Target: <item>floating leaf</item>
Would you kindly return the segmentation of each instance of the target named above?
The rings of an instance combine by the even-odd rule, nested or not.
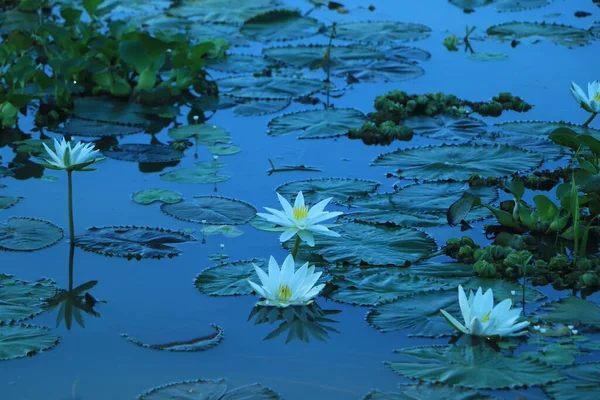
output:
[[[203,162],[196,164],[196,166],[189,168],[183,168],[161,174],[160,178],[166,181],[170,182],[194,184],[205,184],[222,182],[230,179],[230,175],[220,174],[220,168],[223,164],[222,163],[213,161],[214,162]]]
[[[222,340],[224,336],[224,331],[217,325],[211,324],[215,331],[215,332],[208,335],[184,341],[179,341],[162,344],[146,344],[126,334],[120,335],[129,341],[141,347],[158,350],[161,350],[175,352],[189,352],[202,351],[217,346]]]
[[[494,135],[488,135],[482,138],[476,140],[477,144],[486,144],[495,145],[493,144],[507,145],[521,148],[527,150],[532,150],[543,155],[546,161],[557,160],[563,157],[565,148],[545,138],[525,135],[518,135],[514,134],[510,135],[496,134]]]
[[[147,116],[155,115],[156,111],[149,107],[146,107],[138,103],[119,101],[113,98],[91,97],[84,97],[75,100],[73,113],[77,118],[123,125],[137,125],[138,127],[149,124]]]
[[[163,204],[160,209],[165,213],[178,219],[190,222],[219,225],[240,225],[248,222],[256,215],[256,209],[249,204],[238,200],[215,196],[195,196],[193,202],[189,202],[173,204]]]
[[[293,200],[300,190],[303,192],[305,202],[313,204],[330,197],[333,197],[334,201],[345,202],[352,198],[360,198],[376,191],[380,184],[376,181],[348,178],[323,178],[319,179],[312,179],[292,182],[279,186],[275,191],[289,200]]]
[[[27,153],[37,155],[41,155],[47,152],[46,151],[42,144],[45,144],[51,148],[53,148],[54,141],[51,139],[45,139],[41,140],[35,139],[25,139],[27,140],[13,142],[13,144],[17,146],[17,152],[22,153]]]
[[[380,51],[366,48],[349,46],[302,45],[295,46],[264,48],[262,52],[266,57],[282,62],[287,65],[299,68],[319,69],[324,67],[326,62],[324,58],[329,49],[329,69],[334,73],[341,67],[346,67],[354,65],[363,65],[374,60],[381,60],[385,59],[385,54]]]
[[[136,162],[141,163],[166,163],[178,160],[183,157],[183,152],[178,150],[173,149],[167,146],[163,146],[146,144],[121,144],[113,146],[108,150],[104,150],[103,154],[108,157],[119,160]]]
[[[431,32],[431,28],[421,24],[397,22],[398,21],[361,21],[335,25],[336,33],[335,38],[341,40],[345,40],[370,44],[375,45],[392,42],[420,40],[429,37]],[[323,33],[328,36],[330,35],[330,28]]]
[[[59,338],[50,333],[50,329],[44,327],[29,325],[12,324],[8,325],[0,325],[0,360],[8,360],[28,356],[32,356],[42,351],[52,348],[58,344]]]
[[[254,384],[229,390],[227,382],[223,379],[218,381],[206,380],[188,381],[168,384],[154,389],[138,397],[138,400],[169,400],[173,399],[206,400],[272,400],[280,400],[281,398],[277,393],[270,389],[258,384]]]
[[[527,151],[519,148],[507,146],[471,145],[451,145],[433,146],[405,149],[383,154],[376,158],[373,165],[380,166],[392,166],[398,168],[397,174],[401,177],[410,179],[431,180],[444,180],[451,179],[459,181],[465,181],[475,174],[485,177],[503,177],[511,175],[516,172],[524,172],[538,167],[543,162],[543,157],[538,153]]]
[[[52,131],[60,133],[67,136],[98,137],[110,137],[135,134],[144,131],[145,127],[140,124],[140,120],[134,120],[136,124],[130,125],[120,124],[98,121],[75,118],[71,118],[65,123],[64,127],[57,128],[53,128]]]
[[[456,287],[460,284],[464,284],[475,275],[471,264],[465,264],[453,262],[442,263],[432,262],[425,262],[423,263],[412,264],[409,268],[402,268],[400,272],[404,274],[409,274],[442,282],[452,287]]]
[[[476,8],[486,6],[491,4],[495,4],[498,11],[519,11],[527,9],[540,8],[549,4],[549,0],[450,0],[450,3],[465,10],[472,10]]]
[[[206,67],[208,69],[212,69],[223,72],[235,74],[260,72],[266,70],[279,66],[279,64],[268,60],[262,57],[252,55],[234,54],[227,54],[223,59],[207,60]]]
[[[539,342],[537,338],[530,344],[538,344],[538,351],[525,352],[521,353],[530,357],[538,360],[548,365],[556,366],[561,365],[572,365],[575,361],[575,356],[578,352],[574,343],[552,343],[539,348]]]
[[[450,115],[441,115],[434,117],[415,116],[405,119],[402,124],[413,129],[415,135],[421,135],[430,138],[446,141],[465,142],[483,136],[487,131],[485,122],[469,117],[457,117]]]
[[[328,108],[321,110],[310,110],[286,114],[275,118],[268,122],[269,129],[268,134],[272,136],[278,136],[296,132],[300,132],[298,139],[308,139],[338,137],[347,134],[350,129],[359,129],[367,119],[363,113],[354,109],[338,109]]]
[[[596,400],[600,389],[600,363],[585,363],[567,367],[561,370],[563,374],[567,375],[569,379],[543,386],[544,391],[550,395],[553,399],[568,400]]]
[[[202,228],[202,233],[205,235],[211,235],[222,234],[226,237],[231,238],[241,236],[244,232],[235,226],[227,225],[210,225]]]
[[[240,30],[242,34],[253,40],[259,41],[284,40],[289,40],[303,38],[309,36],[316,35],[322,27],[322,24],[315,19],[304,17],[298,10],[278,9],[263,13],[245,21]]]
[[[241,147],[233,145],[216,145],[208,148],[209,152],[215,155],[222,156],[231,155],[239,153],[241,151]]]
[[[50,246],[56,243],[63,238],[63,232],[61,228],[47,221],[21,217],[13,217],[8,220],[6,224],[0,223],[0,250],[19,251],[33,251],[42,249]]]
[[[0,196],[0,210],[9,208],[17,204],[22,198],[23,197],[7,196]],[[0,185],[0,189],[1,189],[5,186]]]
[[[134,193],[132,196],[132,199],[135,203],[143,205],[148,205],[153,203],[157,201],[164,203],[172,204],[177,203],[182,201],[182,195],[176,192],[170,190],[162,189],[147,189],[142,191]]]
[[[168,132],[169,137],[175,140],[182,140],[191,138],[195,138],[198,144],[204,144],[202,145],[212,146],[218,143],[224,144],[228,144],[232,142],[232,140],[227,130],[219,126],[210,124],[195,124],[191,125],[180,126],[172,129]]]
[[[406,63],[393,60],[375,60],[364,65],[349,65],[341,66],[335,69],[334,75],[344,77],[351,83],[355,81],[370,82],[387,82],[394,81],[394,82],[414,79],[424,74],[424,69],[413,63]]]
[[[431,53],[419,48],[400,45],[394,45],[383,50],[387,59],[394,59],[405,62],[426,61],[431,58]]]
[[[403,393],[395,393],[383,392],[378,390],[374,390],[366,395],[362,400],[429,400],[433,399],[456,400],[492,400],[497,399],[496,397],[484,395],[476,391],[455,386],[451,386],[439,384],[407,384],[398,386]]]
[[[20,280],[11,275],[0,274],[0,325],[9,323],[18,322],[30,318],[43,312],[44,301],[52,297],[57,294],[57,288],[54,281],[47,279],[42,279],[35,282],[29,282]]]
[[[280,4],[280,0],[228,0],[226,3],[221,0],[185,0],[178,4],[172,7],[168,10],[169,14],[183,18],[206,23],[210,23],[241,24],[248,19],[263,12],[267,11]]]
[[[437,246],[434,240],[424,232],[405,227],[392,227],[371,225],[349,222],[342,225],[339,230],[341,237],[319,236],[315,247],[311,247],[310,251],[320,255],[326,260],[332,263],[343,262],[358,266],[363,263],[376,266],[397,265],[401,266],[415,261],[437,250]],[[306,247],[302,244],[301,249]]]
[[[550,134],[557,128],[565,127],[570,129],[581,135],[589,135],[600,139],[600,130],[588,127],[584,127],[581,125],[577,125],[565,122],[537,121],[513,121],[494,125],[493,129],[498,128],[504,135],[515,135],[519,137],[526,136],[532,136],[536,138],[547,140]]]
[[[475,389],[499,389],[541,385],[563,379],[561,374],[545,364],[521,354],[509,356],[504,355],[491,349],[485,345],[478,346],[438,346],[418,347],[395,351],[400,354],[417,358],[421,362],[403,362],[387,363],[394,372],[406,377],[433,383],[441,383],[460,386]]]
[[[592,39],[592,35],[589,31],[571,26],[555,24],[531,22],[507,22],[488,28],[486,32],[489,36],[496,37],[503,40],[518,40],[544,38],[558,45],[569,47],[583,46],[589,44]]]
[[[277,99],[273,100],[256,100],[246,101],[234,107],[233,110],[234,115],[239,116],[257,116],[269,114],[274,113],[281,111],[287,107],[290,103],[290,99]]]
[[[252,293],[252,287],[247,283],[248,279],[259,282],[259,280],[254,269],[255,264],[261,268],[264,268],[266,264],[263,260],[251,260],[249,261],[240,261],[219,265],[206,269],[196,276],[194,284],[201,293],[212,296],[246,295]]]
[[[291,99],[309,95],[321,90],[326,90],[329,85],[321,81],[307,79],[287,77],[265,77],[243,76],[237,76],[216,80],[221,95],[227,95],[239,98],[254,99]]]
[[[600,307],[593,303],[574,296],[569,297],[553,302],[546,304],[543,309],[547,312],[538,316],[543,320],[554,323],[559,323],[569,325],[578,323],[591,326],[600,329]]]
[[[481,52],[476,52],[478,53],[473,53],[468,55],[467,58],[471,60],[482,61],[486,62],[491,61],[498,61],[505,60],[509,58],[507,54],[503,53]]]
[[[190,235],[175,231],[160,228],[127,226],[108,226],[99,228],[95,227],[89,228],[87,234],[76,237],[76,245],[86,251],[93,252],[107,256],[122,257],[129,259],[135,258],[139,260],[143,258],[154,258],[159,259],[166,256],[170,258],[179,255],[180,251],[172,246],[172,244],[183,243],[197,240]]]

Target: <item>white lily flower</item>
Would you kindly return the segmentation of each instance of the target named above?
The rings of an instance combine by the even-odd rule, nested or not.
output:
[[[263,271],[260,267],[254,265],[255,270],[261,282],[261,286],[249,280],[248,282],[255,292],[262,296],[264,300],[257,302],[258,305],[281,307],[285,307],[297,305],[308,305],[314,301],[314,297],[318,295],[324,287],[324,284],[315,285],[323,272],[315,272],[315,266],[308,267],[308,262],[295,271],[295,263],[292,256],[288,255],[284,261],[280,269],[278,263],[271,255],[268,266],[268,274]]]
[[[309,209],[305,204],[302,192],[301,190],[296,197],[293,208],[284,197],[277,193],[283,211],[270,208],[264,207],[270,214],[264,213],[257,213],[257,215],[272,223],[283,227],[283,232],[280,237],[280,241],[284,242],[297,235],[311,247],[315,245],[313,233],[336,237],[341,236],[336,232],[332,231],[320,223],[326,220],[338,217],[343,212],[329,212],[323,211],[325,207],[333,198],[329,198],[321,201]]]
[[[464,321],[464,325],[462,324],[444,310],[440,310],[449,323],[455,328],[462,333],[475,336],[488,337],[520,336],[528,333],[521,330],[530,324],[526,321],[516,323],[520,316],[522,310],[516,309],[511,309],[512,303],[512,299],[506,299],[498,304],[494,308],[493,292],[490,288],[483,295],[481,286],[474,295],[471,290],[468,300],[462,285],[457,288],[459,293],[458,298],[460,307]]]
[[[577,85],[573,81],[570,89],[572,94],[577,102],[579,103],[582,108],[591,113],[600,113],[600,82],[596,80],[588,84],[588,95]]]
[[[57,169],[74,170],[80,170],[93,163],[105,159],[102,157],[98,157],[99,151],[94,149],[94,144],[79,142],[72,148],[70,143],[63,138],[59,141],[54,138],[54,151],[49,148],[44,142],[43,145],[49,157],[44,160],[51,166]]]

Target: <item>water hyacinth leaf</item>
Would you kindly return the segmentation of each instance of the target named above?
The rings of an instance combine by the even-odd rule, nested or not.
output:
[[[194,285],[201,293],[212,296],[248,295],[252,293],[252,289],[247,280],[249,279],[259,284],[260,281],[254,269],[254,264],[264,269],[266,262],[262,260],[251,260],[249,261],[240,261],[219,265],[206,269],[196,276]]]
[[[238,153],[241,151],[241,147],[233,145],[216,145],[208,148],[208,151],[214,155],[223,156],[229,155],[233,155]]]
[[[279,66],[279,64],[268,60],[262,57],[252,55],[234,54],[229,54],[221,59],[207,61],[206,68],[228,73],[236,74],[245,73],[253,73],[262,71]]]
[[[392,227],[371,225],[353,222],[343,224],[337,231],[342,237],[319,236],[316,245],[309,250],[321,256],[326,260],[332,263],[342,262],[354,265],[367,264],[377,266],[396,265],[401,266],[415,261],[437,250],[437,246],[434,240],[424,232],[405,227]],[[306,250],[305,245],[300,248]]]
[[[561,370],[569,379],[543,386],[544,391],[554,399],[567,400],[596,400],[600,389],[600,363],[595,362],[591,363],[580,364],[567,367]]]
[[[182,195],[176,192],[170,190],[162,189],[148,189],[141,191],[137,192],[132,195],[132,199],[135,203],[143,205],[148,205],[153,203],[157,201],[164,203],[172,204],[177,203],[182,201],[183,199]]]
[[[363,113],[354,109],[338,109],[328,108],[321,110],[311,110],[298,112],[282,115],[271,120],[268,124],[269,129],[268,134],[272,136],[279,136],[299,132],[298,139],[309,139],[338,137],[347,134],[350,129],[359,129],[367,119]]]
[[[216,346],[221,342],[224,336],[224,332],[222,328],[214,324],[210,324],[214,331],[213,333],[189,340],[181,341],[177,341],[161,344],[146,344],[137,339],[132,337],[127,334],[121,334],[121,336],[125,338],[130,342],[142,347],[157,350],[176,352],[190,352],[203,351]]]
[[[299,11],[287,9],[277,9],[260,14],[250,19],[246,20],[240,29],[241,33],[252,40],[265,42],[275,40],[289,40],[302,38],[315,35],[321,30],[323,24],[312,18],[304,17]]]
[[[79,118],[72,118],[67,120],[64,126],[59,128],[53,128],[52,130],[67,136],[96,137],[111,137],[135,134],[144,131],[144,127],[139,120],[135,120],[135,124],[130,125],[105,122],[101,121],[81,119]]]
[[[349,46],[302,45],[297,46],[279,47],[266,48],[261,51],[267,57],[284,63],[284,64],[298,68],[319,69],[326,67],[326,54],[329,48],[329,67],[331,72],[335,73],[339,67],[354,65],[364,65],[369,62],[375,60],[381,60],[385,59],[385,54],[380,51],[366,48]]]
[[[50,329],[45,327],[31,325],[13,324],[8,325],[0,325],[0,360],[9,360],[28,356],[32,356],[42,351],[50,349],[54,347],[58,344],[59,340],[57,336],[52,335]]]
[[[357,81],[368,82],[394,82],[414,79],[424,74],[424,69],[420,66],[413,63],[406,63],[393,60],[375,60],[363,65],[346,65],[335,68],[334,76],[345,77],[349,83]]]
[[[33,282],[29,282],[20,280],[11,275],[0,274],[0,325],[21,321],[30,318],[43,312],[42,307],[45,301],[57,294],[57,288],[54,281],[47,279],[43,279]]]
[[[290,201],[294,200],[299,191],[302,191],[306,203],[314,204],[327,198],[332,197],[334,201],[345,202],[351,199],[363,197],[375,192],[380,185],[377,181],[349,178],[322,178],[320,179],[311,179],[291,182],[280,186],[275,191]]]
[[[226,95],[244,99],[292,99],[309,95],[321,90],[325,90],[333,85],[317,80],[288,77],[265,77],[243,76],[235,76],[216,80],[219,90],[222,95]]]
[[[341,24],[336,24],[336,33],[335,38],[341,40],[345,40],[375,45],[392,42],[401,42],[418,40],[428,38],[431,32],[431,28],[421,24],[399,22],[395,21],[361,21]],[[324,35],[330,36],[331,32],[331,28],[324,31]]]
[[[482,121],[468,117],[458,117],[450,115],[442,115],[434,117],[416,116],[405,119],[402,124],[413,129],[415,135],[421,135],[429,138],[441,140],[448,142],[466,142],[480,137],[486,133],[486,124]]]
[[[89,228],[87,233],[76,237],[75,244],[84,250],[112,257],[121,257],[129,259],[134,259],[152,258],[159,259],[165,257],[171,258],[180,254],[180,250],[172,246],[174,244],[195,241],[197,240],[190,235],[178,231],[174,231],[161,228],[128,226],[109,226],[105,227],[95,227]]]
[[[129,161],[141,163],[166,163],[178,160],[183,157],[183,152],[178,150],[173,149],[167,146],[144,144],[121,144],[110,147],[110,149],[101,152],[106,156],[115,159],[125,161]]]
[[[40,21],[38,13],[34,12],[24,12],[16,8],[15,9],[3,11],[2,15],[0,17],[0,34],[5,35],[13,31],[18,30],[32,32],[37,31],[40,26]]]
[[[232,142],[232,140],[227,130],[219,126],[210,124],[195,124],[191,125],[188,125],[176,127],[168,131],[168,136],[175,140],[183,140],[193,138],[195,138],[198,144],[204,144],[202,145],[212,146],[219,143],[222,144],[228,144]]]
[[[5,224],[0,222],[0,250],[17,251],[33,251],[42,249],[50,246],[60,241],[63,237],[63,230],[57,226],[47,221],[21,217],[12,217]]]
[[[208,380],[187,381],[183,382],[173,383],[153,389],[139,396],[136,400],[170,400],[174,399],[205,400],[250,400],[280,400],[281,398],[276,392],[259,384],[254,384],[235,388],[231,388],[225,380],[222,379],[218,381]]]
[[[224,225],[240,225],[249,222],[255,215],[257,210],[251,205],[242,201],[218,196],[195,196],[193,202],[188,202],[173,204],[163,204],[160,209],[166,214],[185,221],[205,224]]]
[[[210,225],[202,228],[201,232],[205,235],[211,235],[222,234],[226,237],[232,238],[240,236],[245,233],[235,226],[227,225]]]
[[[335,289],[327,293],[328,298],[340,302],[363,306],[389,302],[420,292],[439,290],[447,286],[439,281],[425,279],[412,275],[400,274],[399,268],[391,267],[379,268],[367,267],[346,272],[333,269],[328,271],[334,276],[333,284]]]
[[[600,307],[593,303],[574,296],[571,296],[546,304],[543,308],[544,313],[538,315],[542,320],[554,323],[569,325],[578,323],[591,326],[600,329]]]
[[[537,386],[557,381],[562,379],[562,375],[551,367],[543,363],[520,354],[509,357],[491,349],[486,344],[477,346],[432,346],[411,348],[395,351],[400,354],[413,357],[421,361],[387,363],[394,372],[406,377],[432,383],[441,383],[475,389],[505,389],[526,386]]]
[[[591,33],[587,30],[565,25],[533,22],[508,22],[493,26],[487,29],[486,32],[490,37],[494,37],[503,40],[516,40],[544,38],[558,45],[564,46],[568,48],[588,45],[592,39]]]
[[[214,162],[201,162],[190,168],[183,168],[161,174],[160,178],[168,182],[184,183],[191,184],[209,184],[221,182],[229,180],[231,176],[220,173],[220,168],[223,164],[222,163],[213,161]]]
[[[503,177],[511,175],[516,172],[522,172],[531,170],[540,166],[543,161],[543,156],[537,153],[510,146],[469,145],[465,144],[462,145],[447,145],[422,147],[399,150],[381,155],[376,158],[372,165],[379,166],[392,166],[398,168],[397,175],[403,178],[425,180],[446,180],[451,179],[459,181],[465,181],[475,174],[485,177]]]
[[[196,21],[215,24],[241,24],[245,21],[263,12],[265,12],[281,4],[280,0],[229,0],[227,3],[220,0],[184,0],[169,9],[168,14]]]

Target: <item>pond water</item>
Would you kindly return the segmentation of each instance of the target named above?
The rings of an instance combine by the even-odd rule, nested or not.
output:
[[[142,206],[130,200],[133,193],[153,188],[174,190],[188,202],[195,196],[222,196],[247,202],[261,212],[265,206],[280,209],[274,189],[285,183],[312,178],[354,178],[378,181],[380,194],[415,181],[385,176],[396,168],[370,165],[381,154],[399,149],[439,144],[444,141],[416,135],[410,142],[394,141],[390,146],[367,146],[361,141],[343,137],[318,140],[298,140],[295,133],[279,136],[267,135],[268,122],[278,115],[323,107],[293,102],[281,112],[258,116],[237,116],[229,109],[218,110],[208,122],[227,129],[241,153],[219,157],[231,179],[214,184],[188,184],[164,181],[159,174],[213,159],[213,155],[200,145],[195,159],[193,146],[177,164],[156,172],[144,172],[138,163],[109,158],[96,166],[96,172],[73,174],[75,235],[83,235],[89,226],[131,225],[193,230],[198,241],[174,245],[182,252],[173,258],[132,260],[105,256],[75,248],[73,258],[73,287],[95,279],[99,283],[89,291],[100,302],[96,306],[99,317],[84,314],[85,329],[74,322],[69,331],[63,321],[56,327],[57,309],[45,312],[26,323],[50,327],[60,339],[58,346],[30,357],[0,361],[0,399],[16,399],[132,399],[159,385],[188,380],[226,378],[232,388],[257,382],[272,389],[285,399],[360,399],[373,389],[396,393],[399,384],[412,381],[393,372],[383,361],[398,362],[408,359],[392,351],[421,345],[446,345],[451,338],[408,337],[413,329],[401,329],[383,333],[365,321],[370,307],[350,305],[319,296],[315,303],[323,310],[335,310],[324,325],[334,328],[322,342],[312,335],[309,342],[285,339],[288,333],[265,341],[278,324],[257,324],[249,315],[258,299],[255,295],[229,296],[206,296],[193,285],[198,273],[219,263],[208,256],[225,252],[229,261],[274,258],[281,263],[289,252],[281,246],[276,233],[256,229],[249,224],[240,225],[241,236],[206,235],[203,244],[200,224],[178,220],[160,211],[158,203]],[[577,106],[568,90],[572,80],[580,85],[598,79],[600,43],[596,40],[585,46],[568,48],[544,39],[535,44],[524,38],[514,49],[509,43],[484,39],[487,27],[509,21],[547,21],[588,29],[600,16],[600,8],[590,0],[553,1],[543,8],[513,12],[498,12],[493,4],[468,13],[446,1],[343,0],[348,14],[320,8],[309,14],[327,25],[336,22],[391,20],[424,24],[432,29],[429,37],[407,43],[431,53],[431,59],[418,62],[425,72],[421,77],[402,81],[345,83],[344,79],[332,78],[339,89],[332,92],[331,102],[337,108],[353,108],[366,114],[373,111],[374,98],[396,89],[418,94],[441,92],[474,101],[487,101],[501,92],[510,92],[535,106],[525,114],[507,110],[498,118],[475,116],[489,124],[520,120],[584,122],[590,114]],[[0,211],[0,222],[13,217],[29,217],[49,221],[65,229],[65,238],[48,248],[30,252],[0,252],[0,272],[31,282],[45,276],[54,280],[59,288],[69,288],[69,256],[66,172],[46,169],[43,176],[58,179],[0,179],[3,194],[24,197],[16,206]],[[165,343],[191,340],[212,333],[211,323],[223,328],[224,338],[217,346],[199,352],[171,352],[139,347],[122,337],[125,333],[145,343]],[[507,59],[487,61],[469,59],[460,44],[457,52],[449,52],[441,43],[452,33],[462,38],[465,26],[477,26],[470,43],[476,52],[505,53]],[[449,238],[470,235],[481,245],[489,243],[482,234],[483,225],[492,221],[474,222],[473,229],[462,233],[458,227],[423,228],[441,247]],[[293,41],[260,43],[251,41],[247,47],[231,47],[229,54],[260,54],[263,47],[304,44],[328,44],[329,35],[321,34]],[[145,132],[116,138],[119,144],[169,142],[169,126],[152,137]],[[540,388],[493,392],[500,398],[549,398]],[[270,158],[276,166],[301,165],[316,167],[320,172],[293,171],[268,174]],[[20,116],[18,129],[38,139],[31,116]],[[553,300],[570,295],[570,291],[555,291],[549,286],[535,288]],[[5,167],[15,156],[14,148],[2,142],[1,161]],[[285,5],[305,12],[312,8],[311,2],[285,0]],[[308,78],[324,79],[323,70],[303,71]],[[176,121],[187,125],[188,108],[183,107]],[[566,164],[566,159],[545,162],[540,168]],[[332,203],[326,210],[348,212],[348,208]],[[576,19],[574,11],[588,11],[593,15]],[[587,296],[587,301],[598,304],[599,295]],[[597,354],[590,354],[583,361],[599,361]],[[229,75],[212,70],[213,79]],[[600,119],[590,123],[590,128],[600,128]],[[434,261],[445,262],[453,260],[441,255]],[[334,39],[336,45],[352,43]],[[46,132],[52,138],[62,135]]]

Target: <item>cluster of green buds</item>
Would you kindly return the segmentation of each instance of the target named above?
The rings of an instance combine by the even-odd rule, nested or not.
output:
[[[443,250],[446,255],[462,263],[471,264],[475,262],[474,251],[480,248],[470,237],[464,236],[460,238],[452,238],[447,241],[445,246],[443,246]]]
[[[395,140],[408,141],[412,139],[413,135],[413,129],[409,127],[401,125],[397,125],[391,121],[384,122],[379,126],[372,122],[366,121],[360,129],[351,129],[348,134],[349,139],[360,139],[367,145],[389,145]]]

